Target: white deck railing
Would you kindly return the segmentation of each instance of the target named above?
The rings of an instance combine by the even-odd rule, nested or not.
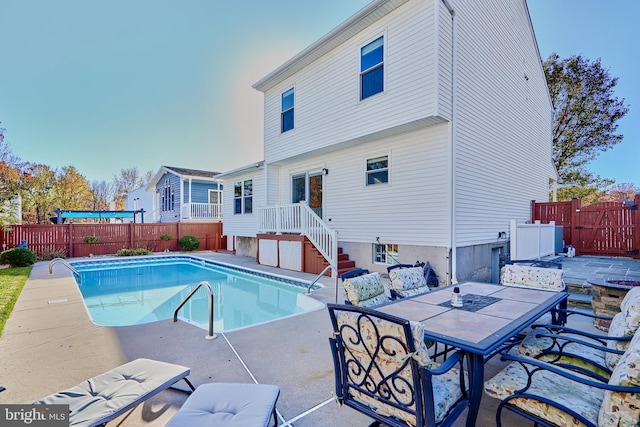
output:
[[[182,219],[205,221],[213,221],[222,220],[222,204],[204,203],[184,203],[182,206]]]
[[[532,224],[518,224],[515,220],[511,220],[510,227],[510,256],[512,260],[539,259],[546,256],[555,254],[555,221],[548,224],[541,224],[539,220]]]
[[[298,233],[306,236],[331,265],[337,268],[337,232],[329,228],[323,220],[305,203],[301,203],[279,206],[275,206],[258,209],[258,233],[274,233],[278,234],[287,233]]]

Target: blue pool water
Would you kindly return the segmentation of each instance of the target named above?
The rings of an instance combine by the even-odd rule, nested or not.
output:
[[[79,273],[78,284],[87,308],[94,322],[104,326],[119,326],[134,325],[172,318],[175,310],[183,300],[200,281],[208,281],[214,293],[214,332],[228,331],[322,308],[323,304],[305,295],[307,283],[279,276],[274,276],[187,256],[171,256],[167,257],[148,257],[123,260],[115,259],[70,262]],[[179,318],[208,328],[209,299],[207,289],[202,286],[181,309],[178,314]]]

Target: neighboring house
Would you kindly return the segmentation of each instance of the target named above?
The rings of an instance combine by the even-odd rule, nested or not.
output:
[[[156,195],[155,191],[148,191],[146,185],[133,190],[126,195],[125,206],[124,210],[135,211],[143,210],[143,216],[139,215],[136,215],[136,222],[141,222],[142,217],[145,223],[155,223],[160,221],[160,212],[158,208],[155,204]],[[131,222],[134,220],[126,220],[123,222]]]
[[[387,264],[429,261],[444,283],[470,279],[495,280],[499,256],[507,250],[510,219],[530,220],[530,200],[547,200],[551,185],[558,177],[552,162],[552,107],[538,49],[525,0],[376,0],[252,86],[264,94],[264,162],[220,174],[232,191],[226,192],[224,229],[229,247],[240,254],[253,255],[262,263],[306,271],[306,248],[301,256],[294,235],[304,235],[332,265],[338,266],[338,246],[360,267],[385,273]]]
[[[217,178],[217,172],[162,166],[146,187],[146,191],[152,193],[153,203],[153,212],[157,212],[156,217],[158,222],[222,221],[222,196],[223,188],[222,181]]]

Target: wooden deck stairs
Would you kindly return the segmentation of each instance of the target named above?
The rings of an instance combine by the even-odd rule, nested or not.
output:
[[[309,240],[305,240],[304,271],[308,273],[320,274],[324,268],[326,268],[329,264]],[[347,271],[357,268],[355,262],[355,261],[349,259],[349,255],[343,251],[342,247],[338,247],[338,275],[340,275]],[[331,276],[331,271],[329,271],[324,275]]]

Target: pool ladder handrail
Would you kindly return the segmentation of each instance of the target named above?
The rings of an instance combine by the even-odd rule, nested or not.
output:
[[[208,291],[209,297],[209,325],[208,334],[204,339],[210,340],[214,339],[218,336],[213,331],[214,307],[214,297],[212,289],[210,284],[206,281],[200,281],[197,285],[189,294],[179,305],[175,310],[173,318],[173,322],[177,322],[177,318],[178,312],[186,303],[196,292],[200,287],[206,287]]]
[[[311,291],[311,289],[329,269],[333,268],[335,270],[337,275],[337,269],[332,265],[327,265],[323,270],[308,287],[307,290],[307,295],[310,295]]]
[[[59,257],[51,260],[49,264],[49,274],[53,274],[53,265],[57,263],[61,263],[69,269],[73,274],[80,275],[80,273],[64,259]]]

